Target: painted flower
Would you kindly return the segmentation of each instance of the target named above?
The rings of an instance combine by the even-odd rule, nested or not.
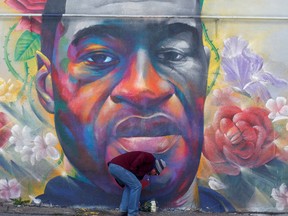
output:
[[[282,97],[277,97],[276,100],[272,99],[269,99],[266,103],[266,108],[269,109],[270,113],[269,113],[268,117],[273,120],[272,122],[285,119],[288,120],[288,107],[286,98]],[[286,128],[288,131],[288,125],[287,123]]]
[[[20,153],[21,155],[21,159],[23,162],[28,161],[30,161],[33,166],[35,163],[35,158],[36,160],[34,153],[32,149],[34,146],[33,137],[31,133],[31,129],[27,126],[25,126],[22,128],[18,125],[14,125],[11,130],[12,134],[12,135],[9,140],[10,143],[15,145],[15,151]]]
[[[27,127],[29,126],[24,126],[22,129],[19,125],[14,125],[11,130],[12,134],[12,135],[9,140],[11,144],[15,144],[15,150],[16,152],[20,152],[26,147],[32,147],[33,145],[33,138],[31,134],[31,128]]]
[[[47,0],[5,0],[4,2],[11,7],[23,13],[42,13],[45,7],[45,4]],[[21,18],[17,27],[18,30],[27,30],[40,34],[41,28],[41,16],[37,16],[29,17],[26,16]]]
[[[21,88],[21,83],[18,81],[12,82],[10,79],[6,82],[4,79],[0,78],[0,102],[13,102],[17,100],[17,97],[19,92]]]
[[[5,114],[6,113],[0,112],[0,148],[6,144],[9,139],[10,135],[11,137],[11,132],[8,126],[9,125],[9,121],[7,115]]]
[[[273,141],[275,138],[275,133],[271,122],[268,117],[268,112],[264,109],[257,107],[252,107],[242,110],[238,107],[234,106],[226,106],[219,108],[214,117],[213,124],[208,126],[205,131],[205,141],[203,149],[203,154],[211,163],[211,164],[217,173],[225,173],[231,175],[237,175],[240,173],[241,167],[252,168],[258,167],[270,161],[275,157],[276,151],[276,147]]]
[[[40,136],[36,136],[34,140],[34,142],[35,146],[32,149],[35,155],[36,159],[37,160],[39,161],[48,157],[54,160],[58,160],[60,157],[60,155],[58,151],[54,146],[58,143],[58,139],[51,133],[47,133],[45,136],[45,137]]]
[[[282,79],[277,78],[270,73],[264,70],[263,65],[263,58],[256,54],[251,51],[248,46],[248,42],[239,37],[233,37],[224,41],[224,49],[222,55],[222,60],[221,65],[224,71],[225,75],[225,81],[232,85],[235,90],[252,97],[258,97],[265,101],[269,99],[271,96],[267,88],[268,85],[272,85],[276,87],[283,87],[288,85],[287,81]]]
[[[271,122],[275,122],[281,120],[288,120],[288,107],[286,98],[282,97],[277,97],[276,100],[272,99],[269,99],[266,103],[266,108],[269,109],[270,113],[269,113],[268,117],[274,121]],[[288,122],[286,125],[286,129],[288,132]]]
[[[20,152],[21,156],[21,160],[24,162],[29,162],[34,166],[36,162],[36,157],[31,147],[29,146],[24,146],[22,151]]]
[[[21,193],[21,187],[19,183],[16,179],[6,180],[8,179],[0,179],[0,199],[2,199],[8,201],[11,199],[19,198]]]
[[[219,190],[226,189],[227,187],[223,182],[218,179],[214,177],[210,176],[208,180],[208,184],[211,189],[214,190]]]
[[[284,183],[280,185],[279,189],[275,188],[272,189],[272,193],[271,194],[272,198],[276,201],[276,206],[277,210],[282,211],[286,209],[288,209],[288,190],[286,184],[284,184]]]

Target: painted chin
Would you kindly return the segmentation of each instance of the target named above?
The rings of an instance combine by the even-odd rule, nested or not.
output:
[[[180,125],[187,125],[183,119],[184,118],[176,118],[166,114],[161,113],[157,113],[150,116],[129,115],[126,117],[114,121],[114,124],[109,124],[106,130],[101,127],[95,127],[95,134],[98,139],[103,141],[102,146],[106,148],[105,157],[105,162],[107,163],[115,157],[126,152],[137,151],[143,151],[152,153],[158,158],[164,159],[168,165],[160,176],[155,177],[151,185],[149,184],[147,190],[149,190],[153,187],[158,188],[157,191],[162,191],[166,193],[167,185],[173,190],[178,187],[178,183],[187,168],[187,162],[191,155],[191,147],[190,149],[191,141],[187,137],[187,131],[191,131],[187,127],[183,127]]]
[[[188,155],[188,147],[182,136],[178,135],[169,135],[171,136],[151,137],[138,137],[111,139],[107,147],[106,158],[107,162],[116,156],[123,153],[133,151],[144,151],[149,152],[153,154],[158,158],[165,159],[167,166],[162,173],[158,176],[152,176],[149,178],[153,181],[146,181],[146,186],[144,189],[144,195],[147,191],[151,196],[151,193],[157,195],[157,191],[162,194],[167,192],[167,194],[171,193],[170,188],[171,190],[176,188],[178,183],[177,178],[182,177],[181,175],[175,175],[175,171],[183,173],[186,168],[186,163]],[[177,164],[176,169],[173,165]],[[167,188],[168,185],[170,189],[168,189]]]

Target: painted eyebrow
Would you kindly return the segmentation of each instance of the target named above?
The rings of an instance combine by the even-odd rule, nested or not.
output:
[[[183,23],[164,24],[151,24],[150,29],[147,25],[148,30],[153,36],[156,41],[162,40],[178,34],[184,32],[191,32],[195,37],[195,39],[199,38],[199,33],[196,27]],[[80,40],[86,37],[92,36],[101,37],[109,37],[124,38],[125,32],[123,32],[123,28],[120,27],[122,26],[106,25],[95,25],[83,29],[76,33],[72,42],[73,45],[77,46]]]
[[[170,37],[181,33],[184,32],[191,32],[193,36],[195,39],[199,39],[199,32],[197,28],[184,23],[172,23],[174,24],[169,24],[163,27],[159,28],[155,28],[154,34],[156,35],[158,40],[162,40]]]
[[[121,28],[118,26],[112,26],[98,25],[94,25],[96,26],[91,26],[83,29],[76,33],[72,42],[73,45],[77,46],[80,40],[86,37],[92,36],[103,37],[114,37],[121,38],[123,37],[123,33],[121,33]]]

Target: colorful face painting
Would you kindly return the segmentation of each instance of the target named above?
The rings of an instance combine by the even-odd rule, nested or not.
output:
[[[155,199],[160,208],[179,209],[199,209],[210,212],[239,211],[264,211],[275,212],[288,211],[287,173],[287,123],[288,115],[287,94],[287,63],[280,58],[280,51],[270,57],[263,54],[269,52],[271,42],[264,44],[255,42],[255,35],[262,35],[261,41],[267,41],[275,35],[264,30],[263,25],[287,35],[288,29],[280,28],[281,21],[272,17],[270,22],[258,23],[252,20],[242,22],[245,15],[236,22],[231,22],[230,15],[221,11],[211,0],[151,0],[110,0],[104,1],[86,0],[84,4],[76,0],[5,0],[0,6],[0,13],[10,15],[10,19],[0,21],[3,31],[0,36],[3,43],[1,63],[3,70],[0,74],[0,183],[0,199],[6,201],[27,199],[53,205],[72,206],[118,207],[121,199],[122,189],[108,172],[107,163],[116,156],[130,151],[143,151],[152,153],[156,158],[165,160],[167,166],[159,176],[147,176],[142,181],[141,203]],[[231,3],[231,13],[239,12],[242,3]],[[244,31],[244,27],[251,28],[251,33]],[[221,0],[220,5],[226,5],[225,0]]]
[[[98,187],[111,196],[111,192],[120,195],[122,190],[107,171],[107,163],[117,155],[132,151],[146,151],[166,160],[169,166],[161,177],[152,177],[149,183],[142,193],[142,197],[147,200],[155,198],[162,204],[166,206],[178,206],[179,199],[194,190],[191,186],[197,171],[200,157],[203,135],[203,105],[206,93],[206,86],[209,57],[205,51],[202,42],[202,30],[200,20],[174,17],[162,18],[175,7],[176,2],[164,3],[158,0],[153,4],[165,7],[159,11],[146,11],[149,1],[139,1],[135,3],[122,1],[104,4],[95,1],[91,1],[76,12],[93,13],[97,8],[96,17],[81,18],[62,17],[55,30],[54,48],[52,56],[48,56],[42,47],[42,53],[48,59],[44,66],[51,76],[53,88],[53,93],[55,126],[65,154],[69,160],[77,169],[93,186]],[[194,11],[199,13],[200,7],[198,3],[188,3],[191,11],[187,11],[185,1],[172,11],[175,15]],[[66,1],[66,13],[74,13],[76,2],[72,1]],[[45,82],[46,76],[39,74],[37,81],[40,87]],[[157,18],[141,18],[140,15],[157,15]],[[50,25],[50,20],[44,18],[43,23]],[[104,13],[109,13],[110,17],[99,17]],[[43,30],[42,35],[47,31],[54,32],[48,28]],[[42,40],[42,46],[46,47],[47,41]],[[113,17],[121,8],[119,17]],[[44,88],[39,87],[40,91],[46,93]],[[40,93],[41,100],[46,100]],[[184,203],[189,202],[184,199]]]

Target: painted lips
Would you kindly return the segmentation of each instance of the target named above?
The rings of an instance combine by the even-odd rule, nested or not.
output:
[[[122,121],[118,122],[115,127],[114,130],[114,136],[119,137],[155,137],[171,135],[179,135],[180,131],[175,122],[174,122],[169,118],[165,115],[161,114],[156,114],[148,117],[138,116],[131,116],[122,120]]]
[[[137,116],[130,116],[120,121],[115,125],[113,133],[114,137],[126,151],[145,151],[153,153],[162,153],[168,150],[182,137],[179,129],[176,123],[167,116],[163,114],[155,114],[149,117]]]

